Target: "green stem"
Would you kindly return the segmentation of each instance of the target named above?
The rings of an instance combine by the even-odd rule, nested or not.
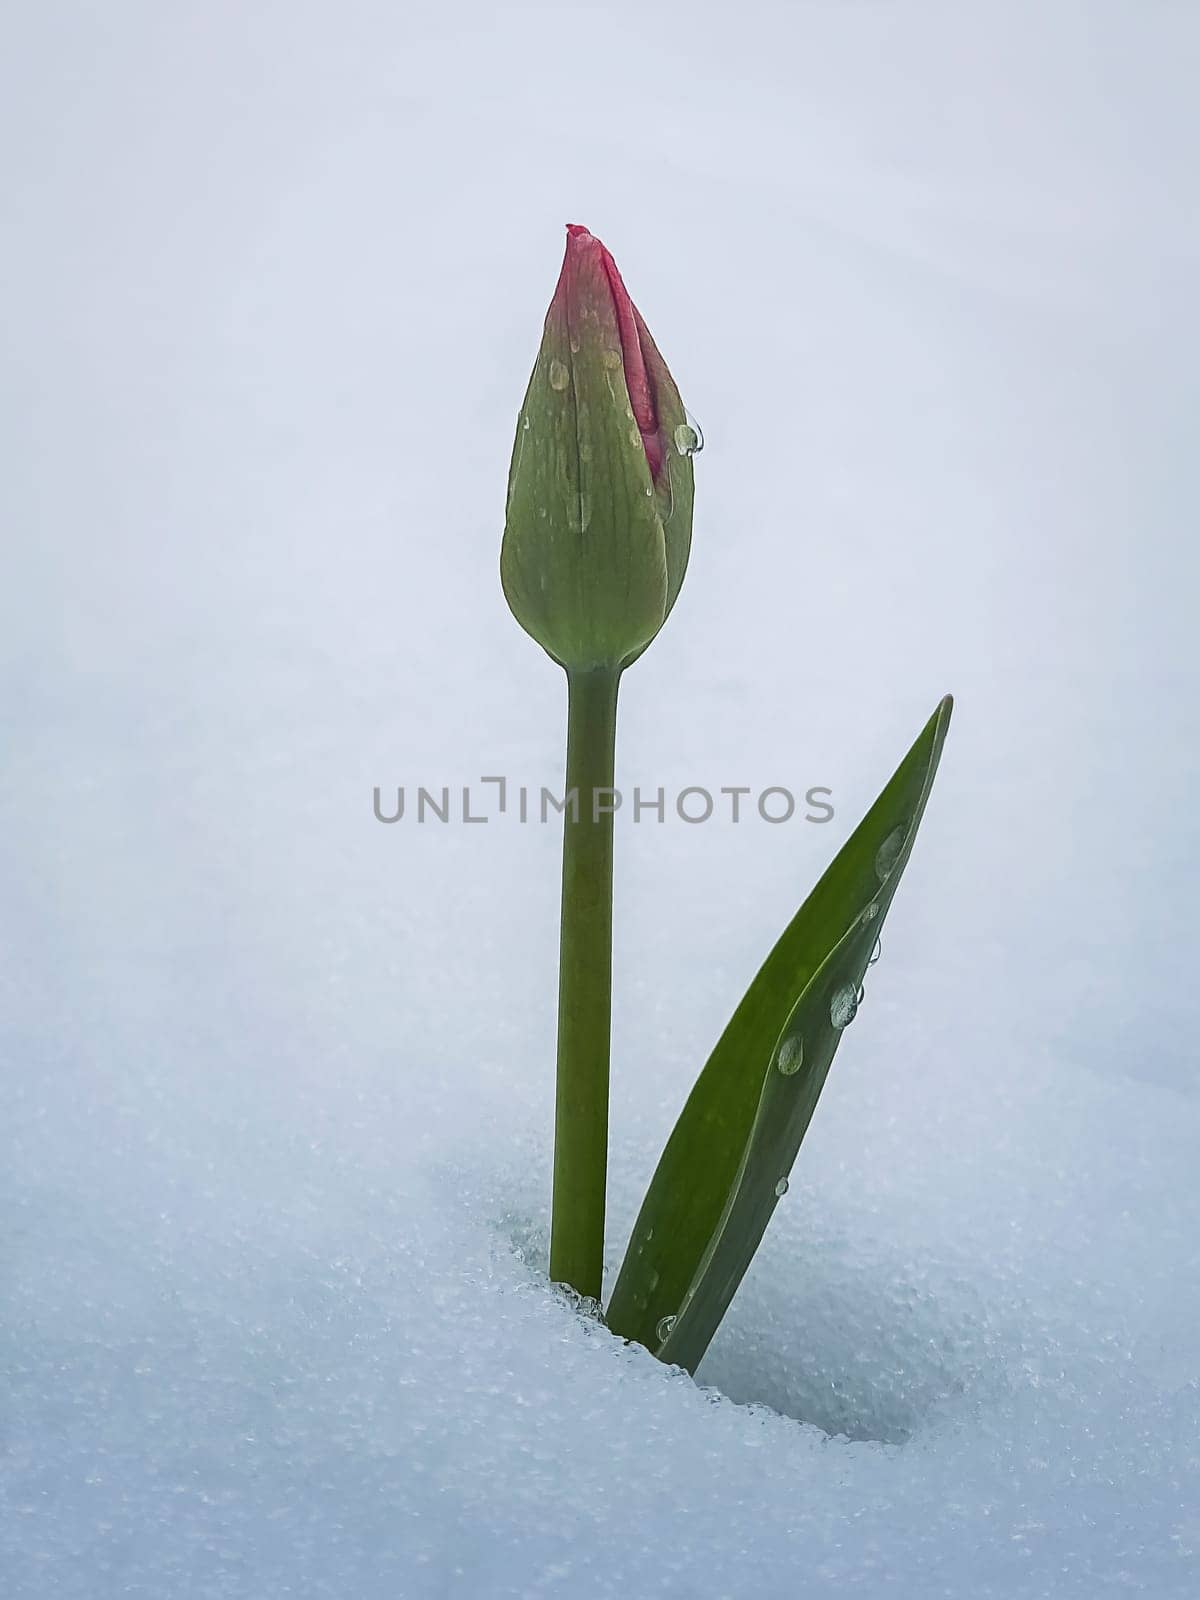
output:
[[[613,787],[618,669],[568,672],[569,695],[566,788],[577,795],[576,809],[568,800],[564,823],[558,1041],[550,1276],[589,1298],[600,1299],[604,1236],[609,1080],[612,948]]]

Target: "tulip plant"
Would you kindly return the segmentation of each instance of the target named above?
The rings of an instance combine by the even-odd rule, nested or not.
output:
[[[678,597],[691,549],[693,458],[701,443],[671,376],[606,247],[583,227],[569,226],[563,264],[518,422],[509,480],[501,572],[505,596],[519,623],[566,672],[568,704],[550,1275],[590,1300],[601,1298],[606,1186],[611,998],[613,833],[616,709],[621,675],[657,635]],[[843,1032],[859,1009],[866,969],[878,955],[879,933],[913,844],[939,759],[952,706],[943,700],[877,800],[776,943],[710,1055],[670,1137],[643,1203],[605,1315],[611,1330],[647,1346],[663,1359],[694,1371],[734,1295],[781,1195]]]

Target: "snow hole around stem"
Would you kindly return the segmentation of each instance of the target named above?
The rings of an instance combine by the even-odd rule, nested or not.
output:
[[[802,1238],[766,1239],[695,1376],[699,1385],[739,1405],[762,1407],[836,1437],[900,1447],[953,1412],[968,1407],[1005,1385],[997,1338],[984,1302],[962,1266],[936,1253],[928,1258],[892,1250],[876,1240],[818,1230]],[[549,1229],[526,1213],[511,1211],[496,1219],[497,1244],[509,1250],[547,1293],[558,1293],[545,1277]],[[568,1295],[561,1295],[564,1314],[583,1314]],[[605,1279],[608,1292],[618,1263],[612,1259]]]

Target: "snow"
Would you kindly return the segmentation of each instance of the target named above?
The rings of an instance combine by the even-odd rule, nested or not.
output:
[[[2,72],[6,577],[0,597],[0,987],[3,1426],[0,1592],[8,1599],[601,1596],[1191,1597],[1200,1587],[1200,1208],[1194,954],[1200,685],[1193,637],[1197,14],[1164,4],[460,7],[238,3],[88,7],[49,2],[11,17]],[[689,1082],[767,947],[946,689],[958,700],[942,773],[861,1006],[761,1253],[694,1385],[586,1318],[545,1284],[558,841],[553,825],[375,823],[372,786],[559,782],[564,696],[558,674],[509,618],[496,577],[507,451],[569,219],[606,240],[704,430],[693,563],[675,614],[624,684],[618,764],[626,784],[830,787],[831,824],[619,819],[610,1269]]]

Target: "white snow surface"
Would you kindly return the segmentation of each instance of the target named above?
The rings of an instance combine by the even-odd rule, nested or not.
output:
[[[1200,13],[1183,3],[453,6],[271,2],[41,4],[11,11],[3,56],[0,762],[0,1593],[8,1600],[421,1600],[425,1597],[1187,1597],[1200,1592],[1200,1128],[1194,926],[1200,687],[1194,631]],[[562,677],[508,616],[496,573],[510,439],[570,220],[607,241],[708,439],[698,463],[694,558],[676,613],[624,684],[618,762],[624,783],[831,787],[832,824],[619,822],[609,1273],[690,1082],[765,951],[947,689],[958,705],[930,810],[854,1022],[766,1241],[694,1384],[581,1315],[546,1283],[559,840],[554,826],[376,823],[372,786],[561,781]]]

